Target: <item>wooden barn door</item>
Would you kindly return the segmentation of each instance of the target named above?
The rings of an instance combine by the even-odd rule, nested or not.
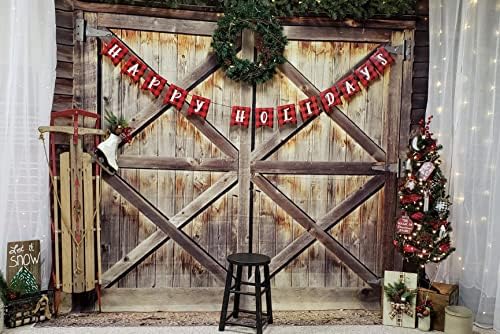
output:
[[[406,51],[403,45],[413,40],[413,32],[404,25],[390,30],[387,23],[374,23],[372,27],[352,28],[332,26],[331,22],[317,21],[315,27],[299,21],[285,23],[285,32],[290,40],[285,53],[287,60],[273,80],[253,87],[229,80],[217,66],[210,45],[215,22],[196,21],[101,13],[80,13],[76,15],[86,20],[88,26],[112,31],[152,68],[173,83],[190,90],[190,94],[209,97],[213,101],[206,121],[186,116],[187,105],[182,112],[162,106],[162,98],[155,99],[120,74],[120,68],[97,56],[101,43],[92,38],[77,44],[75,73],[75,99],[77,106],[103,113],[109,110],[131,119],[135,128],[133,141],[123,147],[119,159],[120,177],[106,177],[102,192],[103,285],[129,288],[193,287],[220,287],[225,273],[225,256],[236,251],[263,253],[270,256],[273,284],[276,288],[319,287],[327,288],[377,286],[384,269],[394,267],[392,239],[396,202],[396,166],[401,147],[405,146],[409,130],[412,58],[399,53],[394,64],[375,82],[337,110],[326,113],[290,128],[279,128],[275,119],[274,128],[230,127],[230,106],[274,107],[291,103],[315,95],[339,80],[380,45],[400,46],[399,51]],[[254,58],[253,37],[244,33],[241,56]]]

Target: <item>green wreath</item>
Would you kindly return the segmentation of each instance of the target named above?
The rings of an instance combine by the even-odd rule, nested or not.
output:
[[[249,84],[262,83],[272,78],[276,71],[276,67],[286,61],[283,55],[287,40],[283,33],[282,27],[278,22],[271,14],[270,9],[262,6],[256,6],[253,2],[248,5],[242,5],[230,8],[226,11],[224,17],[218,21],[218,27],[214,32],[211,44],[215,51],[218,63],[225,71],[226,76],[233,80],[245,82]],[[250,29],[257,33],[255,45],[258,54],[256,62],[251,62],[246,59],[241,59],[237,57],[236,40],[244,29]]]

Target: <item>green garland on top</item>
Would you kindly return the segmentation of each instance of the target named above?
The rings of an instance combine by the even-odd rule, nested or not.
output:
[[[212,43],[218,62],[225,71],[226,75],[231,79],[237,81],[241,81],[251,84],[262,83],[272,78],[276,71],[277,66],[285,62],[283,55],[287,40],[282,31],[282,27],[271,14],[270,7],[262,4],[262,1],[242,1],[237,5],[233,6],[226,11],[224,16],[218,22],[218,27],[215,31],[212,37]],[[258,52],[257,60],[253,63],[247,59],[242,59],[237,56],[237,52],[236,41],[244,29],[249,29],[256,32],[255,41],[255,46]]]
[[[414,14],[416,0],[266,0],[265,4],[269,5],[272,15],[279,17],[288,16],[297,16],[326,15],[334,19],[341,20],[347,18],[358,20],[368,19],[377,16],[391,17],[403,15]],[[153,7],[185,8],[189,10],[189,6],[203,6],[218,11],[225,11],[241,2],[241,0],[83,0],[89,2],[114,3]]]

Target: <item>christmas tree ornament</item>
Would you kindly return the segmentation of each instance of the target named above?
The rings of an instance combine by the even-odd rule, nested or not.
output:
[[[423,144],[422,147],[420,146],[419,141],[420,140],[419,136],[415,136],[412,140],[411,143],[411,147],[413,150],[418,152],[419,151],[424,148]]]
[[[435,165],[431,162],[425,162],[420,168],[418,171],[417,175],[420,181],[425,181],[430,177],[432,173],[435,169]]]
[[[409,158],[408,158],[405,163],[405,170],[410,171],[412,171],[412,160]]]
[[[128,123],[123,116],[119,117],[112,113],[107,111],[106,114],[105,119],[108,124],[108,129],[110,133],[108,138],[97,146],[95,153],[100,163],[105,166],[110,168],[105,168],[108,173],[113,174],[118,170],[117,157],[117,150],[119,145],[122,141],[129,142],[131,141],[130,135],[131,129],[128,125]]]
[[[424,192],[424,199],[423,210],[424,212],[428,212],[429,210],[429,204],[430,200],[429,196],[429,192],[430,191],[426,190]]]
[[[411,191],[413,191],[414,190],[416,186],[416,182],[412,179],[408,179],[405,185],[405,187]]]
[[[425,215],[421,212],[417,212],[413,213],[410,217],[414,220],[421,221],[424,217]]]
[[[410,217],[406,215],[404,215],[398,219],[396,226],[396,233],[405,235],[409,235],[413,232],[414,226],[414,224]]]
[[[435,210],[441,215],[447,212],[449,207],[449,202],[445,199],[439,199],[438,201],[437,199],[435,206]]]

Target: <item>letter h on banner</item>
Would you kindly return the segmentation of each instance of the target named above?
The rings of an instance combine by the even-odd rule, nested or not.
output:
[[[232,109],[230,126],[237,125],[239,125],[244,127],[248,127],[249,126],[251,107],[233,106]]]
[[[114,38],[102,49],[102,54],[108,56],[112,61],[115,66],[121,61],[128,52],[127,48],[115,38]]]

